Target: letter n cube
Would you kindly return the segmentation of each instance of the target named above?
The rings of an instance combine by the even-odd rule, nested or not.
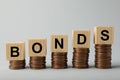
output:
[[[51,52],[67,52],[68,50],[68,35],[51,35]]]

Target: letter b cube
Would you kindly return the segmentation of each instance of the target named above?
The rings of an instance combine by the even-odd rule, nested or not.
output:
[[[25,43],[24,42],[20,42],[18,43],[7,43],[6,46],[6,56],[7,60],[24,60],[25,58]]]

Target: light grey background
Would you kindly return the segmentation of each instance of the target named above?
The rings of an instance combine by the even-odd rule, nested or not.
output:
[[[26,79],[33,80],[59,80],[57,79],[66,80],[97,80],[119,80],[120,78],[119,73],[120,75],[120,36],[119,38],[120,32],[120,0],[0,0],[0,53],[0,79],[3,80],[19,80],[17,79],[26,80]],[[91,31],[91,38],[90,57],[89,61],[90,67],[89,69],[74,69],[70,67],[68,69],[60,70],[55,70],[50,68],[51,55],[50,52],[50,35],[55,34],[68,34],[69,36],[69,48],[68,55],[69,63],[68,61],[69,66],[73,66],[71,65],[72,55],[72,40],[71,36],[72,32],[73,29],[78,29],[83,30],[87,29]],[[26,53],[27,67],[29,63],[28,48],[28,42],[27,44],[29,38],[47,38],[47,47],[48,45],[47,54],[47,64],[48,68],[43,70],[33,70],[26,68],[28,69],[22,70],[17,70],[15,71],[8,68],[9,64],[6,60],[5,50],[5,46],[6,42],[10,42],[25,41],[26,43]],[[93,34],[93,30],[95,26],[113,26],[115,30],[115,37],[113,46],[113,50],[112,59],[113,67],[114,68],[105,70],[101,69],[98,69],[94,68],[94,53]]]

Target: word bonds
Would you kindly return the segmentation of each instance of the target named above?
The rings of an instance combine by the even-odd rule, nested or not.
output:
[[[98,68],[102,68],[106,69],[107,68],[111,68],[111,46],[113,42],[114,36],[113,36],[114,34],[113,27],[99,26],[94,28],[94,35],[95,53],[95,67]],[[72,37],[73,55],[72,64],[73,68],[88,68],[89,66],[88,62],[89,58],[89,54],[90,50],[89,51],[90,45],[90,31],[88,30],[73,30],[72,33]],[[51,47],[50,45],[51,51],[51,68],[58,69],[62,69],[67,68],[68,64],[67,65],[68,40],[68,35],[51,35]],[[28,42],[28,51],[30,59],[30,63],[29,64],[31,69],[42,69],[46,68],[46,63],[47,45],[47,40],[45,39],[29,39]],[[10,43],[6,43],[6,57],[10,64],[9,68],[12,69],[24,69],[26,64],[25,63],[25,43],[23,42],[8,42]]]

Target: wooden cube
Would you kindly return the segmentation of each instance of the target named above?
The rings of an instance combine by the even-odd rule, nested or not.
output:
[[[30,39],[28,44],[29,48],[29,56],[46,56],[47,48],[47,40],[45,39]]]
[[[6,56],[7,60],[24,60],[25,58],[25,43],[24,42],[20,42],[16,43],[14,42],[10,42],[12,43],[7,43],[6,46]]]
[[[51,35],[51,52],[67,52],[68,50],[68,35]]]
[[[112,44],[114,39],[114,32],[113,27],[101,26],[97,26],[99,27],[95,27],[94,30],[94,43],[97,44]]]
[[[90,46],[90,31],[88,30],[73,30],[72,33],[72,44],[74,48],[89,48]]]

